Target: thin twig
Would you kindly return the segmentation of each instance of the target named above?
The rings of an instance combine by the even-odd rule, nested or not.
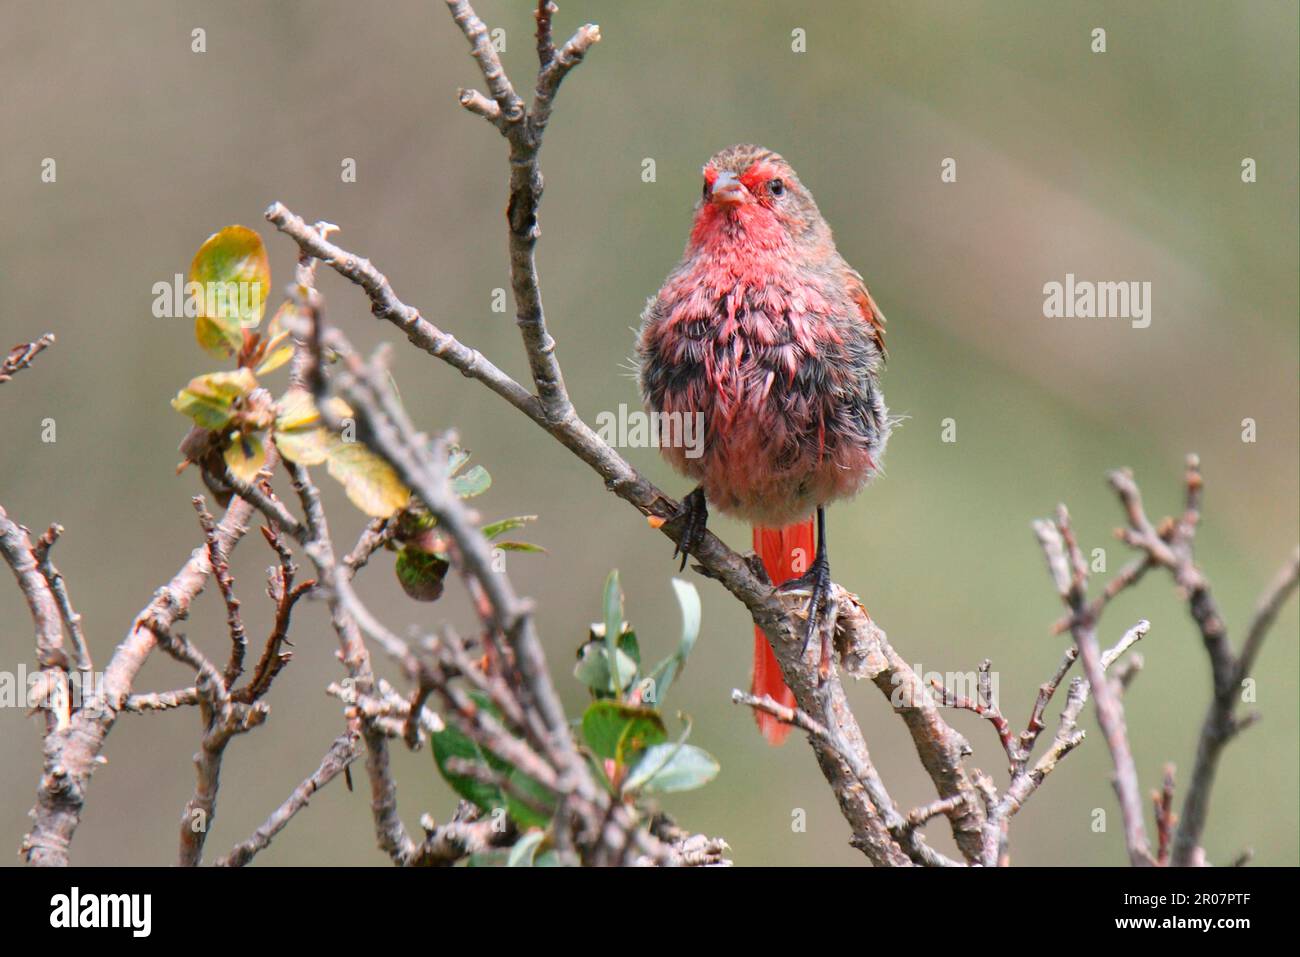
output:
[[[1115,770],[1114,784],[1120,804],[1126,845],[1131,863],[1141,865],[1153,863],[1146,834],[1137,772],[1130,748],[1118,691],[1104,676],[1105,669],[1096,634],[1096,621],[1091,617],[1086,598],[1087,572],[1082,553],[1074,537],[1068,512],[1062,504],[1058,509],[1055,522],[1040,521],[1033,524],[1060,596],[1072,614],[1071,629],[1095,703],[1097,717],[1111,754]],[[1120,646],[1127,646],[1140,639],[1149,628],[1149,622],[1141,621],[1126,633]]]
[[[334,740],[316,771],[300,783],[288,797],[248,839],[236,845],[223,857],[216,862],[216,866],[241,867],[250,862],[255,855],[268,846],[276,835],[285,828],[291,819],[306,806],[313,795],[346,769],[360,754],[360,733],[350,730]]]
[[[46,333],[34,341],[27,343],[21,343],[13,347],[7,356],[0,364],[0,383],[8,382],[16,372],[29,367],[33,359],[57,340],[53,333]]]
[[[88,645],[82,626],[82,619],[72,606],[65,580],[50,558],[50,553],[55,543],[64,531],[62,526],[56,523],[51,525],[34,546],[33,553],[42,574],[46,579],[55,598],[72,647],[75,666],[83,681],[88,681],[94,668]]]
[[[39,558],[28,537],[26,530],[9,519],[4,509],[0,506],[0,552],[13,571],[19,588],[26,600],[35,629],[36,660],[40,669],[39,684],[41,702],[37,705],[45,711],[45,733],[48,741],[51,736],[66,733],[70,725],[71,703],[68,691],[68,672],[70,665],[63,643],[63,617],[59,601],[46,575],[42,573]]]
[[[1138,486],[1129,470],[1114,471],[1108,476],[1128,519],[1128,525],[1117,533],[1122,540],[1142,553],[1140,560],[1166,569],[1184,596],[1189,612],[1199,631],[1210,662],[1213,694],[1200,728],[1196,757],[1183,801],[1169,859],[1173,866],[1187,866],[1204,860],[1201,840],[1208,817],[1210,797],[1223,747],[1243,729],[1258,720],[1257,714],[1236,715],[1240,685],[1254,665],[1266,633],[1300,577],[1300,549],[1296,550],[1259,601],[1239,654],[1234,655],[1224,618],[1219,611],[1208,580],[1194,560],[1193,541],[1199,523],[1204,484],[1198,457],[1190,454],[1185,462],[1185,507],[1181,516],[1154,523],[1147,517]]]
[[[234,593],[234,585],[228,564],[221,555],[216,533],[216,521],[207,510],[202,496],[194,496],[191,500],[196,511],[203,531],[215,580],[227,611],[227,626],[231,640],[231,654],[224,673],[225,687],[232,687],[241,674],[247,646],[246,634],[242,620],[239,600]]]
[[[196,687],[199,698],[202,732],[199,751],[195,753],[196,782],[194,792],[183,810],[180,828],[179,861],[180,866],[197,866],[201,861],[207,834],[215,818],[221,771],[225,750],[233,736],[248,731],[264,722],[269,712],[264,704],[245,705],[232,699],[221,671],[185,638],[156,623],[146,622],[156,636],[159,647],[180,662],[194,668],[197,673]]]
[[[69,844],[80,820],[90,776],[100,763],[103,744],[131,692],[132,684],[157,641],[153,627],[168,628],[187,613],[191,603],[204,586],[211,567],[207,548],[196,548],[187,563],[158,592],[109,659],[103,678],[71,719],[67,729],[47,735],[44,751],[44,772],[38,790],[32,830],[23,840],[22,852],[28,862],[37,865],[67,865]],[[222,555],[226,557],[245,532],[253,508],[241,499],[233,499],[217,529]]]
[[[1175,770],[1173,764],[1165,764],[1162,788],[1151,793],[1157,829],[1157,845],[1156,862],[1163,866],[1169,864],[1170,848],[1176,816],[1173,810],[1173,800],[1175,784],[1174,776]]]

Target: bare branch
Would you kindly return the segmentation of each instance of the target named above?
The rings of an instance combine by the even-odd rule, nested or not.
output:
[[[585,24],[553,55],[550,61],[544,64],[538,80],[534,102],[529,118],[533,140],[539,147],[542,134],[549,120],[554,98],[562,81],[569,71],[581,61],[592,46],[600,40],[599,27],[593,24]]]
[[[269,712],[264,704],[243,705],[231,698],[222,672],[185,638],[159,626],[145,623],[154,630],[159,647],[180,662],[194,668],[197,673],[196,689],[199,699],[202,733],[199,751],[195,754],[196,782],[194,793],[183,810],[180,827],[179,865],[193,867],[200,863],[207,834],[216,815],[216,803],[225,748],[233,736],[248,731],[264,722]]]
[[[1257,602],[1254,614],[1249,624],[1238,660],[1234,685],[1239,687],[1241,683],[1252,671],[1264,639],[1284,604],[1295,590],[1300,579],[1300,548],[1297,548]]]
[[[1157,847],[1156,862],[1163,866],[1169,864],[1170,848],[1176,816],[1173,811],[1174,779],[1175,769],[1172,764],[1165,764],[1163,783],[1161,790],[1151,792],[1157,829]]]
[[[246,635],[240,611],[240,603],[233,590],[233,579],[229,571],[229,566],[221,554],[216,534],[216,521],[207,510],[202,496],[194,496],[191,501],[199,517],[200,524],[203,531],[215,580],[227,611],[227,625],[231,640],[231,654],[224,673],[224,684],[228,689],[237,681],[242,672],[244,658],[247,646]]]
[[[1082,665],[1096,700],[1097,715],[1115,766],[1115,788],[1119,797],[1124,821],[1126,842],[1131,862],[1136,866],[1152,863],[1144,824],[1136,766],[1129,746],[1122,705],[1117,690],[1105,679],[1095,632],[1092,628],[1079,628],[1075,633]],[[1145,633],[1150,624],[1142,620],[1129,632],[1138,636]]]
[[[950,817],[954,838],[968,861],[980,861],[984,853],[985,808],[973,778],[964,766],[965,758],[973,752],[969,742],[944,720],[926,685],[889,643],[883,630],[867,615],[856,597],[844,592],[840,600],[842,610],[838,625],[842,667],[852,676],[870,678],[903,719],[912,738],[915,749],[941,798],[962,797],[961,812]],[[849,731],[860,736],[857,725],[844,705],[841,720]]]
[[[471,54],[478,64],[491,95],[498,105],[506,121],[513,123],[519,123],[525,116],[525,105],[516,93],[505,73],[486,26],[477,16],[467,0],[446,0],[453,19],[465,35],[471,46]]]
[[[47,735],[44,748],[44,769],[33,814],[33,830],[23,839],[22,852],[29,863],[39,865],[67,865],[68,845],[78,825],[90,776],[102,760],[100,754],[104,741],[129,696],[133,682],[157,641],[153,628],[168,629],[188,611],[191,602],[203,588],[211,567],[207,548],[197,548],[171,581],[160,589],[108,661],[102,681],[71,718],[68,728]],[[241,499],[233,499],[217,529],[222,555],[227,556],[246,530],[252,508]]]
[[[550,679],[529,604],[516,596],[507,576],[494,570],[490,547],[449,485],[445,452],[430,451],[427,443],[405,439],[417,434],[398,403],[394,401],[383,377],[364,365],[344,347],[346,372],[340,376],[340,391],[356,413],[359,435],[391,464],[457,546],[468,571],[485,591],[496,619],[495,625],[510,643],[529,698],[545,720],[549,736],[548,747],[563,773],[585,775],[585,767],[572,742],[566,717]],[[323,377],[316,380],[317,407],[326,408]]]
[[[214,477],[228,486],[241,498],[250,503],[274,525],[289,534],[301,543],[306,543],[308,530],[273,493],[265,480],[270,475],[275,462],[268,456],[267,463],[260,472],[256,483],[248,483],[237,477],[227,468],[223,474]]]
[[[555,51],[553,40],[552,19],[559,9],[552,0],[539,0],[537,10],[534,15],[537,24],[536,39],[538,58],[540,69],[545,69],[554,57]]]
[[[1278,612],[1295,588],[1300,571],[1300,549],[1296,550],[1258,602],[1239,657],[1234,660],[1229,649],[1226,660],[1211,651],[1215,693],[1202,722],[1195,761],[1178,820],[1170,861],[1175,866],[1188,866],[1202,860],[1201,838],[1208,817],[1210,798],[1222,748],[1243,729],[1259,719],[1257,712],[1238,717],[1235,711],[1240,700],[1239,689],[1256,660],[1264,639]],[[1207,639],[1207,648],[1220,646]],[[1226,635],[1222,644],[1226,647]]]
[[[809,734],[829,740],[830,736],[826,728],[798,708],[782,705],[767,695],[760,697],[744,692],[738,689],[732,689],[731,698],[733,703],[742,704],[771,715],[781,722],[801,729]]]
[[[912,810],[906,815],[907,827],[915,829],[920,828],[932,818],[941,814],[948,814],[960,808],[965,800],[963,796],[959,795],[948,798],[938,799],[924,806]]]
[[[926,845],[915,832],[924,819],[902,818],[865,751],[860,753],[842,745],[837,734],[799,709],[782,705],[766,695],[758,697],[733,688],[732,701],[772,715],[783,722],[799,728],[833,748],[843,761],[851,767],[855,776],[874,804],[878,816],[894,842],[906,852],[913,862],[929,866],[960,866],[958,862],[949,859]],[[855,846],[883,842],[883,837],[875,833],[876,819],[872,817],[864,820],[864,828],[852,838]],[[963,805],[966,799],[964,794],[940,800],[943,811],[955,810]]]
[[[510,688],[521,700],[502,707],[503,715],[519,714],[536,750],[469,698],[438,665],[424,662],[369,614],[348,585],[348,574],[337,574],[331,582],[340,608],[396,658],[418,686],[409,698],[386,694],[381,702],[355,696],[369,723],[414,745],[418,737],[417,719],[428,696],[436,691],[461,731],[556,795],[560,807],[554,831],[568,839],[567,809],[579,815],[583,860],[590,863],[622,863],[636,848],[666,860],[671,852],[647,835],[632,813],[598,787],[574,746],[567,721],[551,682],[531,618],[531,605],[514,595],[507,576],[493,569],[489,547],[466,508],[451,490],[447,466],[447,440],[430,441],[415,431],[389,387],[381,365],[362,363],[338,331],[324,329],[318,298],[308,297],[302,308],[313,324],[303,346],[314,353],[301,366],[328,428],[339,429],[332,416],[320,353],[324,340],[342,361],[333,378],[354,412],[359,439],[390,462],[454,546],[453,553],[481,592],[493,632],[503,636],[508,647],[498,651],[499,658],[518,670],[519,683]],[[502,696],[507,689],[487,676],[477,677],[454,644],[444,648],[434,642],[429,649],[470,681]],[[485,782],[514,795],[514,781],[477,765],[455,770],[468,776],[487,775]],[[398,863],[425,863],[423,848],[402,844]],[[317,526],[314,506],[304,503],[309,530]],[[541,715],[540,734],[535,734],[529,715]],[[517,800],[537,802],[537,796],[520,792]]]
[[[1198,628],[1211,665],[1213,696],[1201,726],[1195,761],[1180,814],[1169,862],[1175,866],[1187,866],[1205,858],[1200,843],[1208,815],[1210,798],[1221,750],[1242,729],[1257,720],[1257,715],[1236,716],[1240,685],[1252,668],[1264,638],[1275,617],[1295,587],[1300,571],[1300,548],[1294,554],[1260,600],[1238,656],[1233,653],[1225,623],[1205,576],[1194,561],[1193,539],[1199,523],[1204,484],[1198,457],[1191,454],[1186,460],[1184,513],[1176,520],[1169,517],[1155,526],[1145,513],[1140,493],[1131,473],[1125,469],[1111,473],[1110,481],[1128,517],[1128,527],[1118,533],[1125,542],[1143,553],[1143,561],[1166,568],[1186,600],[1191,615]]]
[[[990,722],[997,733],[1004,750],[1013,767],[1019,759],[1019,749],[1008,722],[1002,714],[991,693],[991,661],[987,658],[980,664],[979,675],[979,686],[980,700],[972,700],[944,687],[942,680],[931,679],[931,686],[940,694],[945,706],[970,711]]]
[[[340,574],[318,490],[304,467],[285,459],[284,464],[292,479],[306,518],[304,526],[305,550],[316,567],[320,584],[330,609],[331,621],[340,642],[340,658],[349,677],[360,693],[366,694],[375,682],[368,650],[355,620],[339,598]],[[396,863],[405,864],[412,861],[416,848],[397,812],[396,784],[392,776],[386,736],[369,721],[362,721],[362,729],[367,751],[366,767],[371,786],[372,809],[379,845]]]
[[[43,701],[37,704],[45,710],[45,731],[48,742],[50,735],[65,733],[70,724],[70,703],[67,674],[70,664],[63,646],[63,618],[57,597],[39,566],[39,560],[25,529],[10,520],[0,506],[0,552],[13,571],[19,588],[27,602],[35,630],[36,659],[41,671],[38,688]]]
[[[467,110],[481,116],[499,127],[504,126],[503,117],[499,105],[478,91],[471,89],[462,89],[459,93],[459,103]]]
[[[93,669],[93,664],[82,626],[82,618],[73,608],[63,576],[53,564],[50,558],[50,551],[65,529],[56,523],[49,526],[33,548],[33,555],[56,600],[72,646],[75,666],[84,680],[88,679]]]
[[[1086,733],[1076,725],[1090,694],[1091,683],[1083,678],[1076,678],[1071,682],[1059,720],[1058,730],[1045,754],[1029,769],[1028,762],[1042,727],[1041,718],[1046,704],[1078,655],[1077,645],[1066,651],[1062,664],[1052,678],[1040,691],[1030,726],[1020,737],[1020,759],[1013,763],[1012,778],[1001,798],[994,801],[986,828],[986,860],[1006,863],[1007,823],[1057,766],[1060,760],[1081,744]],[[1101,655],[1102,670],[1107,670],[1147,632],[1138,626],[1128,631],[1116,645]],[[1124,679],[1117,677],[1114,681],[1121,689],[1125,684]],[[1126,660],[1127,667],[1139,656],[1135,655]]]
[[[283,542],[277,528],[264,526],[261,530],[264,537],[279,557],[279,564],[269,572],[267,593],[275,604],[275,613],[271,630],[248,685],[234,693],[240,701],[251,702],[266,694],[275,678],[291,657],[291,653],[282,651],[283,645],[289,644],[288,636],[292,612],[299,600],[314,589],[316,582],[312,580],[294,584],[297,569],[288,546]]]
[[[53,333],[46,333],[36,340],[29,343],[21,343],[13,347],[7,356],[0,364],[0,384],[7,382],[19,371],[29,367],[33,359],[57,340]]]
[[[417,862],[418,866],[451,866],[468,857],[499,847],[510,846],[517,837],[517,831],[508,817],[482,817],[478,808],[469,802],[462,801],[451,821],[439,826],[426,817],[421,823],[426,831],[426,837],[419,849]]]
[[[343,560],[343,565],[353,576],[366,565],[373,554],[386,546],[393,540],[396,529],[394,524],[384,519],[373,519],[366,527],[353,549]]]
[[[1118,690],[1107,681],[1096,635],[1096,621],[1091,617],[1086,598],[1087,572],[1082,552],[1074,538],[1067,509],[1061,504],[1055,522],[1037,521],[1034,527],[1056,587],[1072,615],[1071,628],[1083,667],[1096,702],[1096,712],[1115,767],[1114,785],[1119,799],[1130,861],[1136,866],[1153,863],[1146,835],[1138,776],[1129,744]],[[1125,647],[1140,639],[1149,628],[1149,622],[1141,621],[1126,634],[1119,646]],[[1140,515],[1140,499],[1134,486],[1131,491],[1131,516]]]
[[[360,754],[360,733],[349,731],[335,739],[316,771],[298,785],[290,795],[250,837],[236,846],[216,863],[217,866],[244,867],[258,853],[269,845],[273,839],[299,811],[306,807],[311,797],[350,765]]]
[[[1157,530],[1146,516],[1138,488],[1130,470],[1118,470],[1109,474],[1110,483],[1120,499],[1129,520],[1129,527],[1120,531],[1120,537],[1130,545],[1145,552],[1149,560],[1168,569],[1185,594],[1189,609],[1200,630],[1211,664],[1215,680],[1216,695],[1223,694],[1233,675],[1233,657],[1224,622],[1211,593],[1209,584],[1193,560],[1191,535],[1198,521],[1202,482],[1197,456],[1191,455],[1187,462],[1188,507],[1180,523],[1167,518]]]
[[[648,857],[639,858],[636,862],[638,866],[730,867],[733,863],[724,856],[731,849],[725,840],[718,838],[710,838],[701,834],[692,834],[678,826],[666,814],[655,814],[650,823],[649,830],[651,835],[664,843],[670,853],[666,861],[656,861]]]
[[[198,689],[194,685],[190,687],[167,692],[158,692],[135,694],[129,695],[120,710],[135,713],[142,713],[171,710],[182,707],[194,706],[199,703]]]

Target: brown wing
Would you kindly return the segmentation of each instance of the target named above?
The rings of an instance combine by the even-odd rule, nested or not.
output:
[[[857,305],[862,316],[869,325],[871,338],[879,350],[882,360],[888,356],[884,341],[886,318],[870,294],[861,275],[854,270],[849,269],[849,293]]]

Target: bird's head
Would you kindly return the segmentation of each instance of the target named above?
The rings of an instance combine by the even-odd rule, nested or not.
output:
[[[779,154],[755,145],[736,145],[723,150],[712,157],[704,167],[702,196],[696,208],[692,242],[700,247],[741,243],[763,248],[818,241],[825,225],[811,194],[802,184],[789,164]]]

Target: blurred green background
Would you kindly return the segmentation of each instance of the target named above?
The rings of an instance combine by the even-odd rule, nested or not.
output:
[[[682,252],[703,161],[729,143],[752,140],[782,152],[799,171],[890,320],[886,397],[907,420],[890,443],[885,477],[831,515],[834,577],[862,596],[901,654],[930,671],[968,671],[992,657],[1005,709],[1018,727],[1065,645],[1047,630],[1060,611],[1028,523],[1066,500],[1086,548],[1106,547],[1112,573],[1127,556],[1110,533],[1121,517],[1103,479],[1107,468],[1132,465],[1156,516],[1178,507],[1183,454],[1200,453],[1208,485],[1197,551],[1238,641],[1257,594],[1297,541],[1297,7],[1293,2],[630,3],[566,0],[556,33],[596,20],[605,38],[563,88],[546,144],[540,266],[546,307],[577,408],[587,417],[639,401],[626,365],[641,307]],[[295,249],[260,218],[271,200],[342,226],[339,242],[377,262],[406,301],[522,379],[528,374],[511,316],[491,312],[492,290],[508,286],[504,226],[505,146],[494,130],[456,105],[456,89],[480,81],[442,2],[4,2],[0,27],[0,338],[4,346],[53,329],[60,342],[0,392],[0,502],[35,531],[56,520],[68,528],[56,554],[101,666],[136,614],[199,541],[189,497],[202,489],[195,473],[172,474],[187,423],[167,403],[189,378],[213,367],[195,347],[190,321],[152,318],[152,284],[172,279],[211,231],[237,221],[263,232],[277,285],[290,281]],[[501,402],[375,322],[358,292],[329,273],[321,280],[331,314],[362,347],[393,340],[403,399],[427,429],[455,426],[496,481],[480,504],[487,518],[535,511],[547,557],[512,556],[515,584],[534,598],[554,674],[574,714],[585,694],[568,672],[609,568],[620,568],[643,647],[656,659],[677,637],[669,545],[578,461]],[[748,681],[751,630],[741,608],[715,585],[692,575],[704,597],[704,634],[669,704],[694,716],[694,740],[722,760],[715,783],[664,803],[688,827],[727,838],[739,864],[847,864],[862,861],[804,742],[769,749],[728,693]],[[1221,767],[1206,843],[1213,862],[1252,846],[1260,863],[1297,864],[1297,612],[1292,600],[1258,662],[1258,705],[1266,720],[1229,748]],[[322,603],[298,611],[293,662],[271,691],[271,721],[229,748],[209,857],[245,837],[316,763],[341,726],[340,709],[321,689],[340,673]],[[181,712],[119,719],[94,782],[72,857],[90,865],[172,862],[180,810],[192,787],[197,715]],[[1144,788],[1156,787],[1165,760],[1186,780],[1210,686],[1206,655],[1166,575],[1154,575],[1107,613],[1102,637],[1113,641],[1139,616],[1153,622],[1126,712]],[[1120,864],[1125,859],[1105,747],[1094,733],[1013,821],[1011,856],[1020,864]],[[332,784],[258,860],[262,863],[379,863],[366,794]],[[1152,282],[1153,324],[1142,331],[1121,320],[1044,319],[1042,285],[1065,277]],[[18,847],[40,768],[37,722],[12,709],[0,714],[0,846]],[[873,687],[849,688],[877,764],[905,807],[933,796],[901,725]],[[398,631],[473,620],[460,594],[428,607],[404,599],[383,556],[360,581],[362,595]],[[426,754],[396,750],[402,814],[412,829],[424,810],[443,820],[455,805]],[[478,13],[507,34],[506,67],[525,89],[534,68],[531,3],[482,0]],[[239,548],[233,568],[253,638],[270,625],[263,573],[273,557],[254,534]],[[32,661],[26,607],[6,572],[0,585],[0,668]],[[198,600],[186,633],[215,656],[224,654],[223,613],[210,591]],[[953,717],[1001,786],[1005,763],[990,727],[964,712]],[[139,690],[176,688],[190,678],[168,658],[148,663]],[[363,520],[330,485],[336,545],[350,545]],[[675,494],[687,490],[650,449],[627,450],[631,461]],[[712,526],[736,547],[748,547],[748,531],[721,519]],[[1093,27],[1107,29],[1107,53],[1089,52]],[[1258,161],[1258,183],[1241,183],[1242,158]],[[190,52],[192,28],[207,29],[207,53]],[[42,158],[57,159],[57,183],[40,182]],[[1091,809],[1107,809],[1109,831],[1092,833]],[[943,158],[957,160],[957,183],[939,182]],[[358,182],[340,182],[343,158],[356,159]],[[941,420],[956,419],[957,442],[940,442]],[[41,443],[43,418],[57,420],[57,442]],[[942,849],[952,847],[941,821],[927,831]],[[807,53],[791,52],[793,29],[806,30]],[[1258,441],[1242,442],[1242,419],[1257,421]],[[807,811],[807,832],[791,831],[794,808]],[[657,182],[642,182],[643,159],[655,159]]]

